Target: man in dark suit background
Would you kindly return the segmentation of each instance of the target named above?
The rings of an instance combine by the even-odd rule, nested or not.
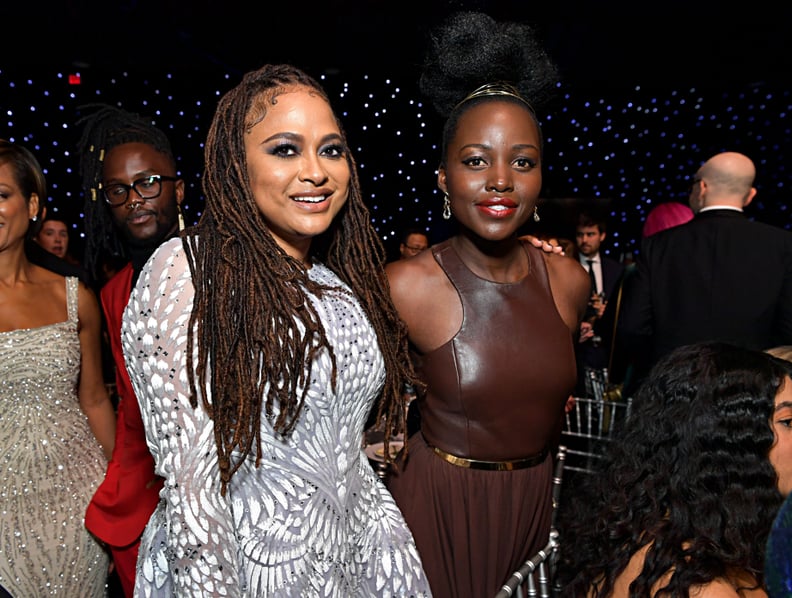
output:
[[[602,319],[606,305],[615,292],[624,269],[620,262],[605,255],[601,247],[607,236],[607,220],[604,214],[594,211],[584,211],[579,214],[576,222],[575,239],[578,251],[578,259],[585,270],[589,271],[592,279],[592,297],[584,320],[581,324],[581,332],[576,351],[578,367],[578,397],[585,394],[585,372],[587,368],[601,370],[608,367],[612,337],[612,332]]]
[[[757,349],[792,343],[792,233],[770,225],[749,220],[743,211],[755,197],[755,166],[748,156],[733,152],[723,152],[712,157],[701,166],[692,180],[689,203],[696,216],[691,221],[658,233],[644,240],[634,276],[629,277],[625,285],[618,327],[619,337],[628,348],[648,344],[649,361],[642,372],[636,372],[633,389],[658,359],[676,347],[702,340],[724,340]]]

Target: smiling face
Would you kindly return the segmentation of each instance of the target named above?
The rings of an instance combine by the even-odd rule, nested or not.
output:
[[[135,190],[129,190],[125,203],[113,207],[107,206],[111,213],[114,224],[130,244],[140,246],[158,245],[178,228],[178,206],[184,198],[184,181],[180,179],[176,181],[162,181],[160,195],[150,199],[142,199]],[[131,142],[115,146],[107,152],[103,164],[103,188],[119,183],[130,186],[136,181],[152,175],[176,176],[175,167],[169,158],[147,143]]]
[[[312,238],[326,231],[347,200],[350,187],[351,174],[346,145],[328,102],[310,88],[303,86],[293,86],[276,96],[274,102],[268,102],[265,116],[245,134],[245,147],[249,182],[256,203],[278,245],[291,256],[302,260],[308,254]]]
[[[43,221],[41,229],[36,237],[38,244],[47,251],[63,259],[68,250],[69,238],[67,226],[65,222],[57,220],[48,220]]]
[[[0,165],[0,252],[10,247],[23,244],[31,219],[37,214],[38,206],[38,196],[34,193],[28,202],[22,192],[16,179],[13,167],[9,161]]]
[[[775,437],[774,443],[769,453],[769,459],[778,474],[778,486],[781,493],[786,496],[792,492],[792,379],[786,376],[782,387],[776,396],[774,411],[772,419],[772,427]]]
[[[438,186],[448,195],[451,202],[451,211],[462,227],[485,239],[495,241],[510,237],[524,224],[532,213],[541,189],[542,181],[540,150],[540,133],[537,125],[527,108],[521,104],[502,100],[490,100],[473,106],[459,118],[456,133],[448,144],[445,164],[438,172]]]

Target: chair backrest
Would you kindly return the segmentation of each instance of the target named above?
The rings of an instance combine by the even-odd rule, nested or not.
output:
[[[605,447],[615,433],[629,417],[632,405],[632,397],[618,400],[607,400],[602,398],[574,397],[574,407],[566,414],[561,433],[561,440],[567,448],[566,470],[592,473],[597,469],[598,463],[602,458]]]
[[[555,461],[555,466],[552,484],[552,491],[553,511],[550,531],[547,544],[538,553],[531,557],[517,570],[512,573],[498,592],[495,598],[507,598],[513,596],[519,598],[536,597],[549,598],[551,594],[559,547],[559,536],[556,526],[556,517],[561,495],[561,491],[567,451],[566,446],[559,446]]]
[[[609,376],[607,368],[597,368],[585,367],[583,372],[584,378],[584,385],[587,397],[596,399],[603,400],[609,383]]]

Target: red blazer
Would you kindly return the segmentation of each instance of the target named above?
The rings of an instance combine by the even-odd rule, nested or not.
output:
[[[121,332],[122,316],[131,292],[132,266],[130,262],[101,288],[100,296],[109,334],[111,350],[115,364],[117,391],[119,397],[114,450],[104,480],[95,493],[86,511],[85,524],[87,529],[110,546],[125,547],[139,539],[159,500],[159,492],[163,484],[163,479],[154,473],[154,462],[146,444],[145,432],[138,405],[125,366],[121,344]]]

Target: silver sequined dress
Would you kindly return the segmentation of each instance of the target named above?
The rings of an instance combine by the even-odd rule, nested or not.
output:
[[[340,289],[312,299],[337,356],[338,376],[335,392],[330,384],[330,360],[324,351],[314,363],[306,402],[294,432],[287,438],[277,437],[268,423],[262,423],[263,460],[258,469],[250,459],[233,476],[226,497],[221,497],[212,422],[202,408],[190,408],[185,368],[186,335],[194,292],[180,238],[163,243],[145,266],[125,312],[122,339],[130,376],[139,400],[149,447],[155,459],[157,473],[166,478],[161,500],[144,533],[140,549],[135,596],[353,597],[426,596],[431,595],[412,537],[399,510],[360,448],[366,416],[384,380],[384,365],[373,328],[345,285],[327,268],[317,263],[309,271],[310,278]]]
[[[0,584],[16,598],[55,596],[88,598],[104,596],[109,561],[106,553],[84,527],[84,512],[95,490],[103,478],[108,463],[80,408],[76,391],[80,365],[80,347],[78,333],[77,278],[69,277],[67,283],[68,321],[35,328],[0,332]]]

